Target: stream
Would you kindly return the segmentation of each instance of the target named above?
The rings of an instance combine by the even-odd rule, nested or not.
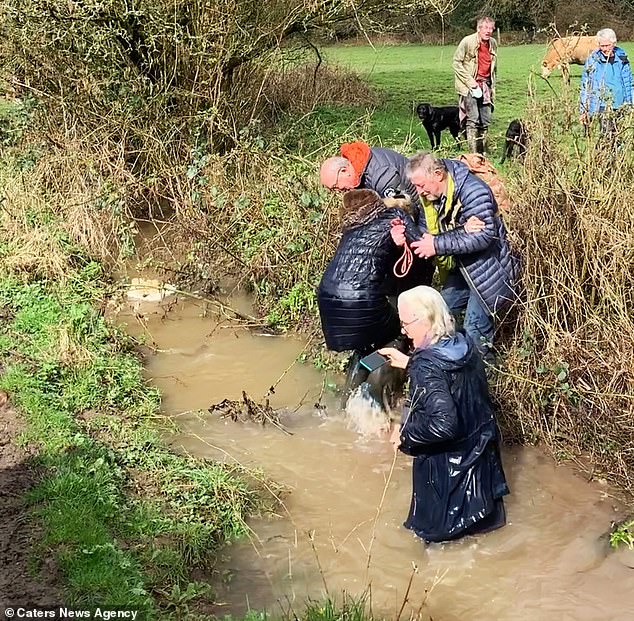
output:
[[[169,313],[164,305],[146,304],[118,315],[131,334],[144,336],[157,350],[146,362],[147,377],[162,391],[164,412],[173,418],[180,431],[169,439],[173,447],[196,455],[261,469],[266,476],[290,489],[277,516],[251,520],[251,537],[226,547],[218,565],[218,614],[242,614],[249,608],[277,613],[301,609],[307,598],[366,593],[375,615],[393,619],[415,616],[436,621],[492,620],[623,621],[634,619],[634,573],[632,556],[611,553],[606,534],[612,522],[624,518],[624,509],[607,485],[585,479],[574,467],[557,464],[537,447],[505,447],[502,458],[512,494],[505,499],[508,526],[487,535],[451,543],[426,546],[401,525],[408,512],[411,490],[411,459],[401,453],[395,457],[386,437],[343,412],[329,385],[343,377],[327,377],[310,364],[294,363],[307,344],[298,338],[269,336],[241,328],[201,301],[171,298]],[[271,425],[233,422],[207,412],[208,407],[225,399],[240,399],[243,391],[258,402],[275,386],[270,405],[281,410],[281,421],[292,436]],[[230,305],[245,313],[250,309],[247,297],[230,297]]]

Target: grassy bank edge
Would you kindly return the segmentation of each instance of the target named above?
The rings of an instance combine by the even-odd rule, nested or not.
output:
[[[182,617],[191,601],[201,596],[213,599],[209,585],[191,579],[191,568],[211,569],[218,548],[225,542],[247,534],[246,517],[263,509],[267,502],[259,473],[248,473],[233,467],[176,454],[166,447],[156,425],[160,402],[158,393],[143,380],[141,360],[134,354],[130,340],[105,320],[98,309],[106,291],[98,264],[88,262],[64,283],[45,281],[28,282],[7,274],[0,277],[0,361],[3,371],[0,382],[26,423],[20,442],[35,449],[33,460],[42,476],[26,497],[43,529],[44,539],[38,545],[40,557],[53,553],[66,586],[66,604],[89,607],[116,606],[140,610],[146,618],[164,618],[171,613]]]

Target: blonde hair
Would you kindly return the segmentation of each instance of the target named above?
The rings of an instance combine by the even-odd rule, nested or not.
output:
[[[455,322],[446,303],[439,292],[431,287],[421,285],[408,290],[402,293],[398,297],[398,305],[400,310],[402,304],[407,304],[416,318],[425,319],[431,326],[430,334],[431,338],[431,344],[438,342],[441,338],[455,335]]]

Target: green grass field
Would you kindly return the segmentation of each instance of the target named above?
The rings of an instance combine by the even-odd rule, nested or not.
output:
[[[323,53],[328,61],[350,68],[365,78],[382,92],[382,102],[367,116],[367,110],[350,107],[325,107],[318,110],[322,122],[336,125],[342,133],[359,126],[360,115],[365,114],[364,136],[374,144],[404,147],[411,151],[430,148],[428,138],[415,113],[415,106],[421,102],[429,102],[435,105],[451,105],[457,102],[452,65],[452,57],[456,46],[391,45],[372,48],[368,46],[339,46],[326,48]],[[549,80],[551,87],[539,75],[546,45],[527,45],[508,47],[501,45],[498,56],[498,78],[494,117],[490,133],[493,159],[497,158],[503,143],[504,134],[509,121],[523,115],[531,92],[538,97],[550,97],[561,92],[563,87],[560,71],[554,71]],[[572,66],[571,71],[572,78],[569,96],[577,98],[581,66]],[[443,144],[450,152],[454,150],[452,136],[447,132],[443,132]],[[621,44],[630,54],[634,53],[634,44]]]

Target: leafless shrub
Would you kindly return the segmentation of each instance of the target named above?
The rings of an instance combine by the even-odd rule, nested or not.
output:
[[[634,491],[634,288],[631,281],[634,270],[634,213],[630,206],[631,187],[634,180],[634,161],[627,155],[634,147],[634,114],[621,117],[618,136],[600,137],[594,124],[586,137],[571,121],[576,116],[572,104],[560,101],[536,105],[526,118],[531,139],[526,159],[517,179],[509,182],[515,205],[512,215],[512,234],[524,258],[524,299],[496,388],[501,402],[505,426],[523,441],[543,440],[558,456],[573,457],[587,451],[595,464],[626,489]]]
[[[262,95],[272,108],[288,111],[307,112],[311,110],[317,105],[330,104],[334,103],[351,105],[370,104],[377,102],[378,98],[377,93],[355,73],[326,65],[317,65],[312,62],[298,66],[285,68],[271,73],[269,79],[263,84]]]
[[[37,96],[43,107],[32,128],[47,141],[47,150],[31,174],[29,184],[48,191],[70,237],[96,257],[116,260],[128,250],[134,230],[131,215],[152,219],[156,214],[173,213],[173,231],[167,231],[171,254],[189,264],[175,269],[187,272],[191,266],[202,275],[214,273],[205,244],[231,264],[238,264],[246,279],[257,280],[254,270],[244,270],[244,256],[231,247],[240,205],[248,199],[251,213],[277,199],[287,207],[301,204],[302,191],[292,197],[288,189],[299,185],[285,178],[276,160],[279,149],[263,150],[257,143],[262,125],[276,121],[283,110],[308,112],[318,103],[337,101],[345,103],[372,99],[372,93],[357,77],[316,63],[305,64],[310,29],[383,6],[379,1],[335,4],[326,1],[266,0],[260,4],[196,0],[169,0],[122,2],[118,0],[89,0],[57,4],[28,0],[8,0],[0,6],[0,19],[6,36],[0,38],[0,60],[14,89]],[[255,272],[270,271],[289,254],[264,243],[258,250]],[[239,234],[252,229],[250,224],[241,223]],[[301,231],[289,231],[289,240]]]

